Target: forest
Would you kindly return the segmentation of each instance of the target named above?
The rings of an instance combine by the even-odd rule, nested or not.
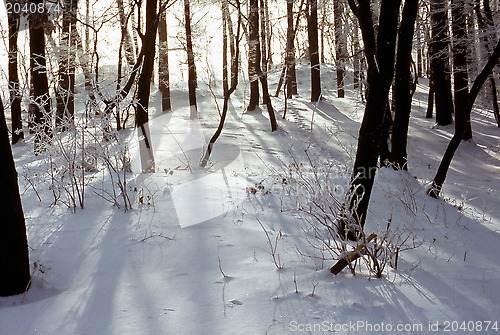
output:
[[[495,257],[500,251],[500,106],[500,4],[499,0],[6,0],[0,6],[0,158],[0,211],[3,215],[0,237],[0,333],[30,334],[201,333],[241,334],[310,333],[363,333],[400,331],[407,334],[441,331],[498,333],[500,293],[495,288],[500,276]]]

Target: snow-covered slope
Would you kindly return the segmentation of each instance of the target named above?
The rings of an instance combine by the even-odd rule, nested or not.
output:
[[[409,238],[406,245],[410,249],[400,252],[397,270],[389,269],[377,280],[362,266],[354,277],[347,269],[335,277],[328,271],[333,261],[316,259],[303,230],[310,222],[300,213],[287,210],[293,196],[279,178],[286,175],[292,160],[305,167],[311,166],[304,149],[315,166],[331,166],[340,188],[349,180],[359,123],[363,108],[353,92],[343,100],[335,98],[333,72],[326,65],[323,69],[324,100],[317,105],[307,102],[307,78],[299,87],[301,95],[289,101],[286,121],[279,118],[280,130],[271,134],[266,110],[244,113],[244,91],[239,89],[232,99],[228,122],[212,156],[212,166],[207,170],[197,167],[205,144],[216,126],[218,115],[210,95],[202,85],[200,92],[200,121],[190,121],[186,95],[177,91],[173,114],[155,113],[150,121],[158,172],[145,176],[139,175],[134,134],[128,137],[132,158],[132,172],[129,183],[151,197],[126,213],[89,193],[85,209],[74,213],[60,205],[50,207],[50,191],[39,186],[40,201],[25,179],[20,178],[33,268],[33,287],[23,296],[0,299],[0,328],[2,334],[218,334],[371,333],[375,330],[403,329],[408,333],[429,333],[464,328],[495,334],[500,318],[500,295],[497,286],[500,275],[497,260],[500,250],[499,174],[498,132],[491,117],[481,110],[473,114],[474,142],[461,144],[444,188],[445,200],[435,200],[425,196],[425,187],[432,178],[453,128],[434,129],[431,121],[424,118],[424,85],[420,86],[412,115],[409,139],[409,173],[380,168],[371,202],[366,230],[381,232],[392,215],[392,229]],[[29,143],[14,146],[20,176],[27,172],[22,168],[35,162]],[[277,112],[283,113],[283,99],[273,99]],[[307,67],[300,67],[300,79],[307,77]],[[158,95],[153,96],[153,105],[159,105]],[[274,246],[277,266],[270,251]]]

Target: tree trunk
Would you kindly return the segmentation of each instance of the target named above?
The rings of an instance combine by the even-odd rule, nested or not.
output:
[[[429,80],[429,85],[428,98],[427,100],[428,104],[426,112],[426,118],[431,118],[433,117],[434,103],[434,98],[435,92],[434,85],[431,80],[430,82]]]
[[[131,36],[130,36],[128,28],[128,18],[125,14],[123,0],[117,0],[117,3],[120,20],[120,25],[123,36],[124,42],[125,52],[125,56],[129,67],[133,67],[135,63],[134,54],[134,50]]]
[[[140,141],[139,144],[141,160],[141,166],[143,173],[154,172],[155,168],[155,164],[148,122],[148,114],[150,91],[151,80],[153,73],[155,54],[155,46],[158,22],[159,19],[157,11],[157,0],[146,0],[146,32],[141,36],[142,40],[142,49],[144,56],[142,70],[138,80],[137,93],[137,102],[135,118],[136,125]]]
[[[296,78],[295,57],[295,43],[296,27],[293,22],[293,0],[287,0],[287,30],[286,53],[286,57],[285,61],[286,65],[286,80],[287,98],[292,98],[292,96],[298,93],[298,90]],[[300,17],[300,13],[296,14]],[[298,23],[298,18],[297,19],[297,25]],[[301,9],[299,7],[299,12]]]
[[[228,109],[229,105],[229,100],[231,95],[236,89],[238,82],[238,75],[232,78],[230,87],[224,95],[224,102],[221,116],[219,124],[217,130],[211,138],[208,145],[207,149],[202,158],[200,164],[201,167],[205,167],[208,163],[213,147],[217,139],[218,139],[222,132]],[[239,67],[239,46],[241,23],[241,11],[240,4],[239,0],[236,0],[236,4],[238,11],[237,29],[237,33],[234,40],[234,52],[231,53],[231,68],[237,75]],[[232,31],[232,22],[231,25],[231,33]]]
[[[34,151],[36,156],[45,150],[45,145],[51,138],[52,121],[51,114],[51,105],[47,75],[45,51],[45,38],[43,24],[43,19],[33,17],[30,20],[29,34],[30,40],[30,66],[32,93],[32,101],[31,105],[35,130],[35,138]],[[42,0],[36,0],[35,3],[42,3]]]
[[[225,11],[225,7],[227,7],[227,1],[223,0],[222,1],[222,43],[223,41],[222,50],[222,54],[223,76],[223,80],[222,78],[223,86],[223,96],[225,96],[229,89],[228,66],[228,43],[227,24],[227,19]]]
[[[411,55],[414,30],[418,9],[418,0],[406,0],[404,6],[400,25],[398,35],[397,56],[396,60],[394,92],[395,100],[395,115],[392,136],[392,149],[391,156],[394,167],[407,170],[407,140],[408,130],[411,108],[411,90],[410,86],[411,78]]]
[[[485,55],[491,52],[496,42],[496,28],[493,19],[493,15],[490,7],[489,0],[484,0],[483,3],[484,16],[481,10],[479,4],[476,5],[475,10],[477,15],[477,19],[478,25],[480,29],[483,33],[480,42],[481,47],[480,49]],[[500,109],[498,101],[497,90],[495,79],[492,73],[489,80],[490,84],[489,86],[491,93],[490,99],[492,100],[494,114],[498,127],[500,127]]]
[[[500,110],[498,100],[497,90],[495,81],[493,77],[494,76],[490,76],[490,86],[493,103],[493,109],[496,122],[497,122],[497,126],[500,127]]]
[[[434,82],[436,111],[436,123],[439,125],[448,125],[452,123],[453,103],[451,88],[451,83],[449,63],[448,28],[448,18],[446,0],[430,0],[431,24],[431,40],[429,45],[431,61],[431,76],[430,80]]]
[[[162,10],[160,14],[160,18],[158,30],[159,44],[158,55],[159,61],[158,69],[159,79],[159,88],[161,92],[162,100],[162,111],[167,112],[172,110],[171,103],[170,83],[169,76],[168,48],[167,22],[166,19],[166,11]]]
[[[260,61],[259,24],[259,9],[258,0],[249,0],[250,6],[248,20],[249,31],[248,38],[249,36],[248,45],[248,69],[250,85],[250,97],[247,109],[248,111],[252,111],[257,108],[259,101],[259,73],[258,68],[260,68]]]
[[[185,29],[186,33],[186,46],[188,66],[188,89],[189,95],[190,115],[190,119],[195,119],[198,117],[197,108],[196,94],[197,84],[197,78],[195,61],[193,49],[191,27],[190,0],[184,0]]]
[[[353,76],[354,74],[353,83],[353,88],[356,89],[360,87],[360,83],[361,61],[360,56],[361,50],[359,42],[358,28],[357,24],[353,27],[353,31],[352,40],[354,52],[353,59]]]
[[[75,36],[77,7],[76,0],[65,0],[62,22],[62,30],[60,44],[59,79],[56,97],[56,127],[62,131],[66,130],[69,125],[74,125],[74,96],[75,74],[76,44]]]
[[[264,0],[260,0],[260,35],[261,57],[261,69],[264,73],[268,73],[267,44],[267,37],[268,35],[266,30],[267,24],[266,19],[266,13],[268,13],[266,6],[266,2]],[[264,105],[267,102],[263,101]]]
[[[23,293],[29,288],[31,280],[30,272],[29,257],[25,222],[19,190],[17,174],[13,157],[9,141],[8,132],[4,111],[3,103],[0,98],[0,160],[3,162],[0,165],[0,189],[2,190],[0,197],[0,212],[2,213],[0,241],[0,267],[2,270],[2,275],[0,275],[0,296],[9,296]]]
[[[457,127],[465,127],[462,135],[464,140],[468,140],[472,138],[472,133],[470,121],[470,113],[468,110],[468,82],[467,43],[467,34],[466,15],[464,14],[465,0],[451,0],[452,25],[453,41],[452,47],[453,57],[454,98],[455,114],[455,132],[457,132]],[[465,121],[460,119],[465,117]]]
[[[9,34],[9,62],[8,66],[9,80],[10,102],[12,125],[12,144],[16,144],[20,140],[24,139],[24,134],[22,128],[22,114],[21,105],[22,93],[20,89],[18,73],[18,47],[17,43],[19,30],[19,17],[17,17],[12,13],[8,14]]]
[[[334,1],[334,19],[335,41],[336,60],[336,64],[337,86],[338,98],[343,98],[345,94],[344,89],[345,57],[346,52],[345,51],[347,44],[345,37],[343,26],[343,20],[344,10],[343,1],[339,0]]]
[[[462,115],[457,115],[455,133],[448,145],[442,159],[437,172],[433,180],[432,185],[427,192],[428,195],[434,198],[438,198],[447,175],[448,170],[454,155],[463,138],[463,132],[465,131],[467,118]],[[467,97],[465,108],[461,108],[456,111],[459,112],[470,114],[474,103],[482,86],[499,60],[500,56],[500,40],[496,46],[486,65],[476,78]]]
[[[357,235],[348,224],[353,219],[356,223],[354,230],[363,229],[378,162],[379,152],[380,134],[394,72],[395,46],[399,14],[400,0],[383,0],[381,4],[378,33],[376,39],[372,15],[371,5],[367,0],[356,4],[354,0],[349,0],[349,5],[359,21],[362,32],[368,66],[367,91],[367,97],[364,115],[358,137],[358,144],[351,182],[346,199],[347,218],[340,221],[339,234],[342,238],[356,239]]]
[[[308,30],[309,48],[309,52],[311,67],[311,102],[315,102],[319,101],[321,94],[320,64],[319,57],[318,33],[317,10],[317,0],[309,0],[309,9],[310,11],[308,21]]]

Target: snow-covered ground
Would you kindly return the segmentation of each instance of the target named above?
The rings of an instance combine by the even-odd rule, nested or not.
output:
[[[399,253],[398,270],[390,269],[378,280],[363,267],[354,276],[346,269],[336,277],[328,271],[333,262],[303,256],[313,254],[302,228],[308,223],[300,213],[281,209],[294,197],[276,178],[286,174],[292,161],[310,167],[305,148],[314,165],[334,167],[339,187],[344,187],[351,169],[362,106],[352,91],[346,99],[335,98],[332,69],[323,67],[324,100],[316,106],[308,102],[307,79],[300,82],[300,96],[289,101],[286,121],[279,118],[280,130],[271,133],[265,106],[261,111],[244,113],[243,90],[237,91],[231,101],[230,113],[222,136],[215,146],[210,169],[197,167],[205,145],[219,120],[211,97],[203,85],[199,91],[200,121],[190,121],[185,92],[174,92],[174,112],[170,114],[155,113],[150,122],[158,172],[145,176],[140,176],[134,133],[128,139],[131,149],[133,174],[129,183],[151,196],[151,205],[135,203],[134,209],[126,212],[89,193],[85,209],[75,213],[61,205],[49,207],[51,197],[49,189],[37,188],[42,202],[21,176],[20,181],[27,224],[33,275],[33,286],[25,295],[0,299],[0,328],[2,334],[222,334],[361,333],[402,328],[409,333],[443,332],[464,326],[494,334],[500,317],[499,269],[497,259],[500,252],[499,148],[498,131],[491,116],[476,110],[473,115],[474,141],[460,145],[444,188],[445,200],[435,200],[425,196],[425,189],[433,175],[454,128],[435,129],[431,120],[424,119],[425,86],[419,85],[411,121],[409,140],[409,173],[379,168],[366,227],[367,231],[382,231],[392,215],[392,228],[411,236],[410,249]],[[35,161],[28,143],[13,147],[19,171]],[[275,244],[281,270],[274,263],[270,250]],[[283,99],[273,99],[277,112],[283,113]],[[307,68],[301,66],[298,78],[307,78]],[[153,94],[152,104],[159,106],[158,94]],[[275,84],[277,77],[273,74],[270,82]]]
[[[208,169],[197,166],[220,118],[207,85],[201,81],[198,92],[199,120],[189,120],[185,79],[174,74],[173,113],[161,114],[159,91],[153,84],[150,125],[156,162],[155,174],[141,175],[136,132],[127,129],[121,136],[130,149],[132,173],[128,174],[128,190],[134,209],[125,212],[94,194],[108,181],[103,171],[96,173],[94,188],[88,187],[85,209],[74,212],[61,203],[51,206],[54,191],[41,183],[33,185],[35,168],[41,164],[32,153],[32,138],[13,147],[25,211],[33,279],[31,289],[22,296],[0,298],[0,334],[330,334],[365,334],[392,332],[413,334],[462,333],[500,334],[500,270],[497,259],[500,254],[500,133],[489,111],[475,109],[472,116],[474,140],[460,144],[443,189],[443,199],[435,200],[424,193],[433,177],[453,131],[453,126],[435,128],[432,119],[425,119],[427,81],[421,80],[414,98],[409,134],[409,172],[378,169],[365,230],[382,234],[390,217],[392,233],[407,239],[398,256],[397,270],[387,266],[382,278],[376,279],[361,262],[353,276],[347,268],[336,277],[328,271],[335,261],[320,259],[306,231],[314,221],[303,213],[291,210],[294,204],[311,200],[294,192],[293,174],[298,166],[307,180],[314,180],[313,166],[322,178],[327,175],[340,194],[350,178],[360,122],[364,108],[356,91],[349,87],[346,99],[336,99],[334,69],[327,64],[322,67],[323,101],[316,105],[309,102],[309,78],[307,63],[298,67],[299,96],[289,101],[286,119],[281,118],[284,108],[283,98],[272,98],[278,116],[279,130],[271,133],[265,105],[259,111],[244,113],[248,97],[248,83],[243,81],[231,99],[227,122],[220,139],[216,142]],[[270,72],[270,88],[274,92],[280,68]],[[102,77],[114,77],[112,67],[103,69]],[[217,81],[212,89],[220,95],[221,83]],[[110,65],[114,54],[108,54]]]

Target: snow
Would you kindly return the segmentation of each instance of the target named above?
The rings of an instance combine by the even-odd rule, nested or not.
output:
[[[422,79],[414,99],[409,135],[409,172],[378,168],[365,231],[382,233],[392,216],[392,230],[409,239],[399,255],[397,270],[387,267],[382,278],[377,279],[362,265],[353,276],[347,268],[335,277],[328,271],[335,261],[306,257],[316,253],[304,231],[312,221],[302,213],[290,209],[293,203],[308,200],[294,195],[293,190],[279,180],[288,175],[291,164],[296,161],[307,172],[313,163],[322,174],[328,169],[339,190],[344,189],[350,177],[363,108],[356,91],[350,87],[344,100],[336,98],[334,68],[327,65],[322,67],[323,101],[316,105],[308,102],[309,73],[306,64],[298,67],[300,95],[289,101],[286,121],[281,118],[284,107],[283,98],[271,99],[278,114],[279,130],[271,132],[266,109],[243,113],[249,88],[244,81],[232,97],[226,125],[214,148],[209,167],[204,170],[197,165],[220,118],[206,84],[201,83],[198,92],[200,120],[190,120],[185,81],[175,82],[173,113],[161,114],[161,97],[153,85],[150,127],[156,163],[156,173],[141,175],[137,136],[132,130],[123,132],[132,156],[129,184],[151,198],[140,204],[137,193],[130,190],[134,209],[124,212],[88,191],[85,209],[74,212],[61,204],[51,206],[51,191],[42,185],[37,188],[41,202],[24,177],[38,162],[32,154],[31,140],[14,146],[27,227],[32,269],[32,288],[23,295],[0,299],[0,329],[2,334],[316,334],[325,333],[356,334],[387,333],[428,334],[445,332],[470,333],[463,328],[486,334],[497,334],[500,320],[500,301],[498,256],[500,252],[500,174],[499,134],[492,115],[486,108],[474,110],[472,117],[474,141],[461,144],[452,163],[443,191],[443,199],[435,200],[425,195],[454,127],[434,127],[433,121],[425,118],[427,83]],[[270,72],[270,88],[275,87],[279,74],[279,68]],[[275,265],[271,250],[275,247],[277,260]]]

